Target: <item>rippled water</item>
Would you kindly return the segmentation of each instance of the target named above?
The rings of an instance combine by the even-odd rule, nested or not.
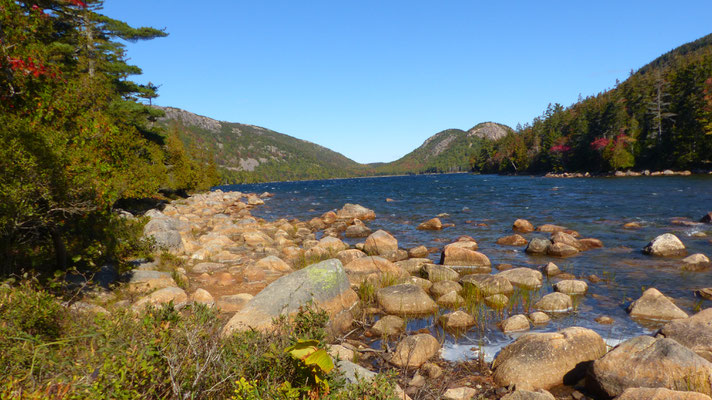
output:
[[[252,213],[269,220],[293,217],[306,220],[349,203],[357,203],[375,210],[378,218],[368,224],[371,229],[384,229],[393,234],[403,249],[416,246],[441,247],[464,234],[476,239],[482,252],[490,258],[494,266],[501,263],[534,267],[553,261],[565,272],[580,276],[594,274],[608,281],[589,285],[589,292],[580,301],[577,311],[554,317],[550,325],[534,328],[535,331],[551,331],[573,325],[590,327],[611,343],[653,330],[655,326],[643,326],[630,319],[625,310],[630,301],[639,298],[642,288],[655,287],[671,298],[686,312],[693,313],[696,307],[712,307],[712,302],[702,302],[693,296],[694,289],[712,286],[712,271],[692,272],[681,270],[679,260],[663,260],[643,255],[640,250],[654,237],[665,232],[675,233],[686,245],[690,254],[700,252],[712,257],[712,225],[682,226],[670,224],[672,218],[688,218],[695,221],[712,209],[712,176],[564,179],[458,174],[371,178],[226,186],[221,189],[248,192],[273,192],[276,196]],[[495,243],[499,237],[512,234],[511,225],[516,218],[526,218],[536,226],[547,223],[554,223],[580,232],[581,236],[601,239],[606,247],[565,259],[543,256],[535,257],[525,254],[522,247],[500,246]],[[483,349],[489,358],[503,345],[513,340],[514,336],[505,335],[492,323],[484,332],[476,328],[457,338],[446,334],[443,357],[450,360],[475,357],[478,349]],[[438,232],[416,231],[417,224],[441,213],[449,214],[442,222],[456,225]],[[409,321],[408,329],[428,328],[441,335],[430,319]],[[593,319],[606,314],[615,320],[614,325],[598,325]],[[631,221],[639,221],[644,227],[638,230],[624,230],[621,225]],[[545,281],[544,286],[535,296],[542,296],[552,291],[553,281]],[[523,235],[529,239],[546,234],[536,232]],[[707,237],[693,237],[694,232],[705,232]],[[351,245],[363,239],[345,239]],[[434,261],[439,259],[439,254],[430,254]]]

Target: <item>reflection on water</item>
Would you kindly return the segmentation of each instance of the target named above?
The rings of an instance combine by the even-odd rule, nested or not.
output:
[[[581,277],[594,274],[605,280],[599,283],[589,283],[589,293],[581,299],[575,312],[553,317],[548,326],[533,327],[533,331],[553,331],[573,325],[594,329],[610,344],[635,335],[651,332],[658,325],[638,324],[628,317],[624,307],[640,296],[644,288],[655,287],[671,298],[686,312],[693,313],[696,307],[711,307],[712,302],[701,302],[692,295],[695,289],[712,286],[712,274],[709,270],[697,272],[681,270],[679,260],[650,259],[639,251],[655,236],[667,232],[675,233],[686,245],[690,254],[699,252],[712,256],[712,225],[675,225],[670,222],[675,218],[695,221],[712,209],[712,176],[564,179],[453,174],[447,175],[413,176],[277,183],[227,186],[221,188],[250,192],[273,192],[276,196],[252,213],[268,220],[293,217],[306,220],[349,203],[357,203],[375,210],[378,219],[369,223],[372,230],[383,229],[393,233],[403,249],[417,246],[440,247],[462,235],[472,236],[495,266],[504,263],[519,266],[535,267],[553,261],[565,272]],[[517,218],[529,219],[535,226],[552,222],[580,232],[581,236],[600,238],[607,247],[564,259],[524,254],[523,248],[496,245],[496,239],[511,234],[511,224]],[[503,334],[491,323],[485,330],[474,328],[458,339],[446,333],[442,357],[453,360],[478,356],[481,350],[487,360],[503,345],[512,341],[514,336]],[[416,230],[417,224],[443,213],[450,214],[441,220],[456,226],[435,232]],[[428,328],[441,337],[444,333],[433,323],[433,318],[411,321],[408,326],[409,330]],[[611,325],[600,325],[593,320],[602,315],[610,316],[616,322]],[[622,229],[622,223],[638,221],[644,228],[636,230]],[[545,281],[539,297],[552,291],[553,281]],[[529,239],[547,234],[536,233],[523,235]],[[430,254],[434,261],[439,260],[439,254]],[[359,239],[344,239],[352,245]]]

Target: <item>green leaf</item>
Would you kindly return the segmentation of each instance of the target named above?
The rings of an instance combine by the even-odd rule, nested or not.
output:
[[[332,359],[328,353],[323,349],[319,349],[307,356],[304,360],[305,365],[315,365],[319,367],[324,373],[328,373],[334,368],[334,364]]]

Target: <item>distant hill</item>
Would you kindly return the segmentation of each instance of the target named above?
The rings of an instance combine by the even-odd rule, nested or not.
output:
[[[325,147],[257,126],[219,121],[176,108],[168,107],[158,107],[166,113],[158,122],[168,129],[176,129],[180,138],[189,146],[194,146],[208,154],[212,155],[225,182],[255,182],[334,178],[362,176],[370,172],[369,168]]]
[[[618,170],[707,169],[712,168],[712,33],[665,53],[644,66],[611,89],[586,98],[568,107],[557,104],[550,105],[545,112],[514,134],[482,147],[473,161],[474,168],[483,172],[518,172],[539,173],[552,171],[607,172]]]
[[[213,157],[224,182],[239,182],[244,183],[274,181],[339,178],[393,174],[413,174],[435,172],[467,171],[470,156],[479,149],[479,143],[485,139],[498,140],[512,130],[504,125],[488,122],[479,124],[468,131],[453,129],[441,132],[427,139],[422,146],[397,161],[386,163],[360,164],[340,154],[322,146],[261,127],[237,123],[220,121],[172,107],[155,107],[164,111],[165,115],[157,122],[166,129],[175,129],[179,138],[187,145]]]
[[[409,173],[429,173],[469,171],[472,157],[480,151],[483,140],[498,141],[513,131],[509,126],[491,122],[486,122],[479,124],[467,131],[456,129],[450,129],[442,131],[427,139],[421,146],[394,162],[376,165],[370,164],[380,173],[402,174]]]

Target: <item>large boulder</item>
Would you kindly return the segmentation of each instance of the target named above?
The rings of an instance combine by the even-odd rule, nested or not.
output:
[[[509,280],[502,276],[485,274],[470,274],[462,277],[460,281],[463,286],[472,285],[475,291],[479,293],[481,297],[486,297],[497,294],[501,294],[508,295],[512,294],[514,290],[512,285]]]
[[[664,388],[628,388],[621,395],[615,398],[615,400],[712,400],[709,396],[701,393],[685,391],[675,391]]]
[[[349,264],[352,261],[359,258],[366,257],[365,253],[357,249],[346,249],[348,250],[343,250],[336,254],[336,258],[338,258],[342,263],[345,266]]]
[[[674,235],[670,233],[666,233],[656,237],[643,249],[643,252],[650,255],[663,257],[682,256],[686,254],[686,249],[683,243]]]
[[[426,315],[434,313],[437,309],[437,305],[427,294],[421,287],[411,284],[400,284],[379,289],[376,293],[376,299],[383,310],[388,314],[403,316],[414,315]]]
[[[336,259],[330,259],[307,267],[275,280],[247,303],[244,308],[235,314],[228,322],[223,331],[223,335],[228,335],[234,331],[251,329],[268,330],[272,328],[272,320],[280,315],[292,316],[298,312],[300,308],[311,303],[328,312],[330,316],[335,316],[341,312],[348,311],[358,302],[358,296],[350,287],[349,281],[340,261]]]
[[[689,316],[658,290],[654,288],[648,288],[639,299],[635,301],[629,306],[628,311],[631,317],[650,320],[660,320],[667,321],[685,318]]]
[[[285,273],[292,272],[292,268],[285,262],[281,259],[275,256],[268,256],[261,259],[255,263],[256,267],[266,271],[269,271]]]
[[[513,226],[513,230],[516,232],[520,232],[525,233],[532,232],[534,231],[534,227],[528,220],[522,219],[518,219],[514,221]]]
[[[376,218],[375,212],[360,205],[347,203],[336,214],[336,218],[350,220],[354,219],[358,219],[362,221],[367,220],[372,220]],[[325,222],[327,220],[325,217]]]
[[[622,394],[626,389],[643,387],[654,388],[665,388],[684,391],[695,391],[708,394],[712,391],[712,364],[692,351],[672,339],[664,338],[655,338],[648,336],[638,336],[622,343],[601,358],[595,361],[588,373],[586,383],[590,390],[604,397],[614,397]]]
[[[404,277],[408,273],[390,261],[384,258],[377,256],[367,256],[355,259],[346,265],[344,269],[349,277],[350,281],[355,284],[359,284],[368,278],[371,274],[388,274],[392,278]]]
[[[578,327],[570,327],[554,333],[527,333],[520,337],[516,341],[502,349],[494,361],[493,366],[494,372],[493,377],[496,384],[500,386],[507,386],[514,385],[518,389],[530,390],[545,389],[566,383],[570,384],[579,380],[584,374],[589,362],[598,359],[606,353],[606,344],[600,336],[592,330]]]
[[[693,351],[702,357],[712,362],[712,307],[699,312],[691,317],[670,322],[658,331],[657,336],[669,338],[674,340]]]
[[[543,278],[541,272],[528,268],[520,267],[522,268],[515,268],[503,271],[494,276],[506,278],[512,285],[525,289],[537,289],[541,287]]]
[[[344,236],[348,238],[356,238],[367,237],[372,233],[371,229],[362,223],[355,223],[355,224],[348,226],[345,231]],[[361,220],[356,220],[359,221]]]
[[[156,246],[172,252],[181,252],[185,250],[181,235],[181,232],[190,230],[189,224],[184,221],[169,217],[159,212],[147,213],[152,219],[144,226],[144,235],[154,239]]]
[[[405,270],[409,273],[413,275],[420,275],[421,271],[425,265],[432,264],[431,260],[427,258],[411,258],[407,260],[397,261],[395,264]]]
[[[399,367],[418,368],[431,358],[437,354],[440,348],[440,344],[436,338],[429,334],[416,334],[418,335],[409,336],[402,340],[397,346],[392,356],[390,357],[389,362]]]
[[[431,219],[426,221],[418,225],[417,229],[420,230],[440,230],[443,228],[443,224],[439,218],[433,218]]]
[[[382,230],[379,230],[369,235],[365,242],[364,249],[365,252],[370,255],[388,255],[398,251],[398,243],[397,239],[387,232]]]

